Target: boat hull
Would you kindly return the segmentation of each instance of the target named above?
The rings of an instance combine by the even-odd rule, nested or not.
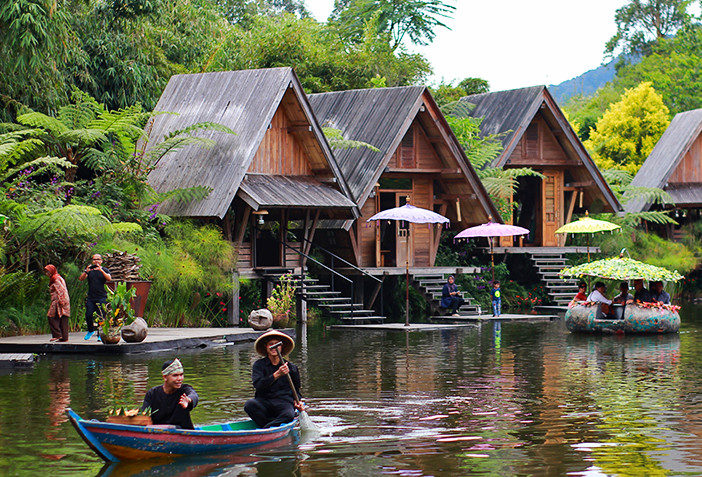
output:
[[[574,332],[643,334],[653,334],[674,333],[679,331],[681,321],[678,313],[669,310],[656,308],[644,308],[634,305],[626,306],[622,319],[610,319],[598,318],[598,306],[590,306],[576,305],[568,309],[565,316],[565,322],[569,331]]]
[[[109,423],[95,420],[84,420],[69,408],[67,412],[70,421],[87,444],[105,461],[114,462],[153,458],[169,458],[192,455],[225,453],[238,451],[265,445],[287,437],[291,432],[297,423],[297,419],[289,423],[274,428],[258,429],[248,420],[202,427],[193,430],[147,426],[139,426]]]

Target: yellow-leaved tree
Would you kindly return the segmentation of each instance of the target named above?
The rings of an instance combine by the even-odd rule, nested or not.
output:
[[[620,169],[635,175],[669,124],[669,111],[663,102],[662,98],[655,90],[650,82],[642,82],[638,86],[626,90],[619,101],[610,105],[604,114],[597,122],[595,128],[591,130],[590,137],[584,144],[600,169]]]

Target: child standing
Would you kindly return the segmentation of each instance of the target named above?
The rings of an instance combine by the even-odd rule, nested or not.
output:
[[[493,284],[493,288],[491,291],[493,314],[494,317],[499,317],[501,314],[501,299],[500,282],[496,280]]]

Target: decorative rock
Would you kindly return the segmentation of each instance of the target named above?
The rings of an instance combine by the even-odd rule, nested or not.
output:
[[[146,338],[148,331],[148,326],[146,322],[143,318],[138,317],[129,325],[122,327],[121,335],[125,342],[134,343],[141,342]]]
[[[250,325],[254,330],[261,331],[269,329],[273,323],[273,317],[271,313],[268,309],[258,309],[251,312],[248,319]]]

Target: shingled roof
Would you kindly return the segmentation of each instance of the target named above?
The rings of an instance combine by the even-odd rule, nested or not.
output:
[[[178,75],[171,77],[154,111],[176,114],[160,114],[155,116],[149,136],[149,144],[155,144],[167,134],[199,122],[214,122],[229,127],[235,134],[206,131],[202,135],[217,142],[213,149],[190,146],[168,154],[147,177],[149,182],[157,192],[199,186],[211,187],[212,191],[205,199],[183,203],[177,202],[163,203],[159,211],[170,215],[200,217],[224,217],[236,195],[276,111],[287,91],[292,91],[304,114],[307,125],[305,129],[315,136],[323,161],[336,179],[336,185],[315,184],[335,199],[334,206],[349,202],[350,192],[339,169],[297,77],[290,67]]]
[[[400,143],[426,102],[430,102],[431,108],[439,113],[434,120],[440,123],[447,136],[447,145],[487,214],[498,220],[500,216],[453,133],[440,112],[427,88],[423,86],[379,88],[313,94],[309,95],[309,100],[319,121],[323,126],[339,129],[346,139],[363,141],[376,147],[380,151],[373,151],[367,148],[346,149],[335,151],[335,156],[343,175],[346,180],[356,203],[361,206],[366,202],[375,185]]]
[[[621,210],[621,206],[598,169],[548,90],[545,86],[534,86],[510,90],[478,94],[465,97],[459,101],[475,106],[470,110],[469,115],[476,118],[483,118],[480,127],[481,136],[504,133],[500,139],[503,147],[501,154],[493,160],[492,167],[503,167],[513,152],[527,128],[541,108],[547,108],[556,122],[550,126],[561,130],[563,134],[559,139],[566,152],[575,154],[590,174],[609,206],[615,211]]]
[[[674,202],[679,204],[692,203],[697,204],[702,202],[702,185],[698,184],[676,185],[668,188],[668,180],[689,150],[694,141],[702,134],[702,108],[679,113],[675,116],[634,178],[631,185],[637,187],[660,188],[667,190],[672,196]],[[628,202],[625,207],[627,212],[639,212],[649,210],[652,204],[644,199],[635,199]]]

